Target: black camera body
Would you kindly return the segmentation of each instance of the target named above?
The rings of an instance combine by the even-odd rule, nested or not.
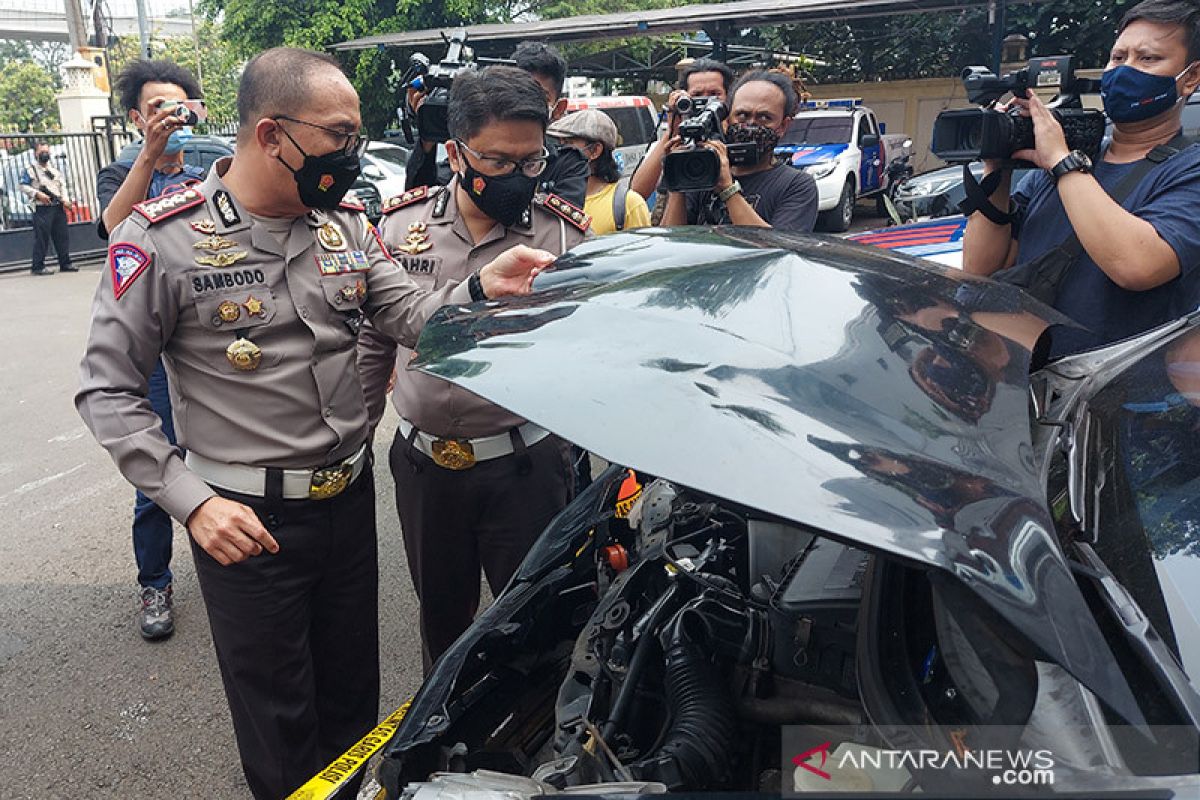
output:
[[[728,114],[728,109],[719,99],[712,98],[702,105],[688,97],[689,102],[687,116],[679,125],[678,133],[685,145],[666,156],[663,165],[663,174],[668,191],[674,192],[710,190],[715,186],[720,174],[720,159],[716,153],[701,146],[702,142],[722,139],[722,123]],[[676,102],[676,110],[679,111],[683,98]]]
[[[999,78],[986,67],[969,67],[964,70],[962,78],[970,102],[989,107],[1010,91],[1016,97],[1027,97],[1029,90],[1050,87],[1057,89],[1057,95],[1048,106],[1063,128],[1068,148],[1086,153],[1093,159],[1098,158],[1106,126],[1106,118],[1101,111],[1082,108],[1080,94],[1099,91],[1098,81],[1076,77],[1072,55],[1030,59],[1027,67]],[[1035,147],[1032,120],[1015,108],[1002,112],[983,107],[942,111],[935,121],[931,150],[938,157],[951,164],[965,163],[985,159],[1010,160],[1014,152]]]
[[[466,46],[466,33],[462,29],[449,36],[446,57],[436,64],[432,64],[428,57],[418,52],[410,58],[408,67],[402,80],[402,87],[422,90],[425,94],[425,99],[415,114],[407,106],[401,121],[404,128],[406,138],[410,144],[415,141],[410,120],[414,120],[423,141],[442,143],[451,138],[448,128],[448,109],[450,98],[450,90],[455,77],[466,70],[476,69],[478,65],[471,57],[471,52]]]

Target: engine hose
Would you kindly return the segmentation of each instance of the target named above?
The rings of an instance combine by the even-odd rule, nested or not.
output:
[[[689,602],[673,617],[664,630],[666,701],[672,713],[672,720],[662,745],[655,753],[633,765],[636,774],[644,779],[660,781],[672,789],[702,789],[719,783],[726,773],[737,722],[735,705],[718,669],[710,659],[713,652],[736,653],[747,640],[750,616],[708,598],[702,597]]]
[[[736,726],[735,708],[718,671],[710,662],[704,647],[698,642],[680,642],[667,650],[665,682],[667,703],[673,712],[672,723],[662,746],[653,755],[631,766],[635,773],[643,779],[662,781],[671,789],[703,789],[718,783],[725,775]]]
[[[635,627],[641,631],[624,680],[613,703],[609,718],[602,728],[602,734],[605,739],[611,738],[616,731],[620,730],[629,711],[633,705],[636,692],[642,673],[658,648],[654,634],[668,614],[675,609],[674,597],[678,592],[678,584],[673,584],[645,616]]]

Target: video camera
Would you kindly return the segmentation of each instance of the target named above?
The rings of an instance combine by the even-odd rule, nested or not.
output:
[[[406,139],[411,145],[415,140],[412,124],[414,120],[423,142],[444,142],[451,138],[448,128],[448,110],[451,86],[455,77],[464,71],[478,68],[471,51],[466,46],[467,35],[465,30],[459,29],[446,38],[448,48],[445,58],[436,64],[432,64],[429,58],[421,53],[412,54],[401,82],[403,89],[416,89],[425,92],[425,100],[415,112],[404,102],[401,120]]]
[[[1048,106],[1063,128],[1068,148],[1085,152],[1093,159],[1098,158],[1107,120],[1101,111],[1083,108],[1079,95],[1099,91],[1099,81],[1076,77],[1072,55],[1032,58],[1027,66],[1018,71],[999,77],[986,67],[974,66],[965,68],[962,77],[969,101],[984,108],[948,110],[940,113],[935,121],[931,150],[934,154],[948,163],[965,163],[985,159],[1010,159],[1015,151],[1035,148],[1032,120],[1015,108],[1002,112],[987,108],[1010,91],[1015,97],[1027,98],[1030,89],[1055,88],[1058,93]]]
[[[701,146],[704,141],[722,139],[722,123],[728,114],[728,109],[719,99],[712,98],[702,105],[698,100],[685,96],[676,100],[675,111],[686,117],[679,125],[678,134],[684,142],[684,147],[669,154],[664,158],[663,175],[669,192],[710,190],[715,186],[720,174],[720,159],[716,153]]]

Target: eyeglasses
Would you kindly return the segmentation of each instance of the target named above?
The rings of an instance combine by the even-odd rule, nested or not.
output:
[[[470,154],[486,168],[488,174],[495,176],[509,175],[519,170],[527,177],[532,178],[540,176],[547,167],[549,152],[543,147],[539,156],[522,159],[518,161],[500,157],[488,156],[473,149],[459,139],[455,139],[456,144]]]
[[[285,120],[321,130],[342,142],[338,149],[342,154],[360,157],[364,155],[370,140],[368,136],[362,132],[349,133],[329,127],[283,115],[279,115],[271,118],[276,121]],[[285,129],[284,134],[299,148],[300,147]]]

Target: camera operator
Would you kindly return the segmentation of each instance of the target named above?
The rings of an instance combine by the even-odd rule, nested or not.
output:
[[[1197,269],[1200,264],[1200,230],[1194,222],[1200,207],[1200,149],[1179,139],[1184,101],[1200,84],[1200,8],[1177,0],[1146,0],[1125,13],[1102,80],[1104,108],[1113,125],[1112,140],[1094,166],[1083,154],[1069,151],[1061,124],[1036,96],[1013,101],[1032,117],[1035,149],[1015,152],[1012,158],[1030,161],[1043,169],[1027,177],[1011,196],[1011,166],[998,162],[985,163],[985,174],[1003,170],[990,202],[1002,212],[1013,209],[1012,225],[999,225],[977,212],[970,216],[964,240],[963,269],[981,276],[1064,252],[1072,230],[1082,249],[1057,286],[1054,306],[1089,330],[1057,328],[1052,331],[1049,357],[1056,358],[1126,338],[1168,321],[1195,306]],[[1108,194],[1149,155],[1153,163],[1120,204]]]
[[[562,95],[567,71],[567,63],[555,48],[539,42],[528,41],[520,43],[511,57],[517,67],[529,73],[542,89],[546,97],[550,121],[554,121],[565,115],[568,99]],[[541,178],[540,190],[558,195],[578,207],[584,207],[590,168],[586,156],[574,148],[562,148],[548,136],[543,143],[550,155],[547,166]],[[447,185],[452,175],[447,163],[439,164],[435,161],[436,142],[421,141],[419,134],[407,164],[405,189],[423,186]],[[425,97],[417,90],[410,90],[409,107],[416,111]]]
[[[806,173],[774,159],[774,148],[796,112],[798,100],[790,80],[778,73],[755,71],[740,79],[730,95],[731,110],[724,138],[731,144],[753,144],[757,159],[753,164],[730,166],[726,142],[712,140],[703,142],[702,146],[716,152],[720,160],[720,172],[714,189],[704,192],[670,192],[662,225],[703,224],[727,224],[769,227],[795,232],[811,232],[815,223],[819,198],[815,180]],[[668,154],[680,147],[681,139],[677,136],[668,141],[666,148]]]
[[[682,118],[675,106],[681,97],[690,97],[696,101],[715,97],[725,104],[734,83],[734,73],[726,64],[715,60],[702,58],[694,61],[683,71],[678,89],[671,93],[667,101],[668,125],[659,141],[654,144],[637,167],[631,179],[630,188],[644,198],[649,198],[658,193],[653,222],[657,225],[663,214],[667,197],[666,187],[662,183],[663,163],[666,153],[666,143],[678,134],[678,128]]]

